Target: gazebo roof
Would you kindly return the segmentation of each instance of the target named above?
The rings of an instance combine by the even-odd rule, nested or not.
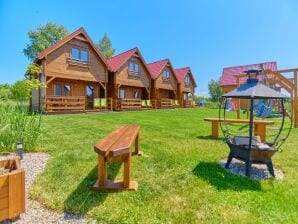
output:
[[[259,82],[258,83],[258,79],[248,79],[246,83],[238,88],[231,91],[224,95],[224,97],[233,98],[257,98],[278,99],[289,98],[289,97],[279,92],[278,92],[271,88]]]

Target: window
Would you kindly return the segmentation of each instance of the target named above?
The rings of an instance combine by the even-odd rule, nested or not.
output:
[[[121,99],[125,98],[125,90],[124,89],[120,89],[119,92],[119,98]]]
[[[133,62],[129,62],[129,73],[134,73],[132,74],[138,75],[139,73],[139,65],[137,63]]]
[[[66,96],[70,96],[70,92],[71,88],[70,85],[63,85],[63,95]]]
[[[61,84],[54,84],[54,95],[57,96],[70,96],[71,90],[71,86],[66,84],[65,85]]]
[[[185,85],[188,85],[186,86],[190,85],[190,79],[189,75],[186,75],[185,80]]]
[[[62,96],[62,86],[60,85],[54,84],[54,95],[57,96]]]
[[[75,48],[72,48],[71,55],[73,60],[79,60],[80,59],[79,54],[79,49]]]
[[[134,90],[133,95],[135,99],[139,98],[139,94],[138,90]]]
[[[85,63],[89,62],[88,61],[88,52],[85,50],[81,50],[77,48],[72,48],[71,51],[71,58],[73,61],[77,61]]]
[[[168,70],[164,70],[163,73],[163,79],[165,80],[169,80],[170,76],[170,72]]]
[[[88,55],[87,51],[83,51],[82,49],[81,54],[81,61],[86,62],[88,62]]]
[[[94,96],[94,87],[92,86],[86,86],[86,91],[87,99],[89,100],[93,100]]]

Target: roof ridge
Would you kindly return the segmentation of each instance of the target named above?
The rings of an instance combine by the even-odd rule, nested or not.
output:
[[[124,54],[129,52],[130,51],[138,49],[139,48],[135,47],[130,49],[120,53],[106,60],[110,60],[118,56],[120,56]]]
[[[188,66],[185,67],[173,69],[176,70],[189,69],[191,68]]]
[[[239,67],[250,66],[263,64],[272,63],[276,63],[277,65],[277,62],[275,61],[269,61],[271,62],[267,62],[257,63],[251,64],[236,66],[225,67],[222,69],[226,69]]]
[[[167,58],[160,60],[148,63],[147,64],[147,65],[156,63],[164,61],[168,60],[166,61],[171,61]]]

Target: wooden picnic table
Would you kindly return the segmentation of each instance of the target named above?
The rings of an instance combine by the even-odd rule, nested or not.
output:
[[[98,143],[94,146],[94,150],[98,155],[98,178],[97,182],[93,185],[93,190],[136,190],[139,184],[135,181],[131,181],[131,154],[130,149],[134,142],[135,145],[135,155],[141,155],[139,148],[139,135],[140,129],[139,125],[123,125],[111,133]],[[107,179],[107,164],[110,162],[124,162],[124,181],[112,181]]]
[[[208,121],[212,123],[212,128],[211,133],[212,131],[212,137],[217,139],[219,135],[219,122],[234,123],[244,123],[248,124],[250,121],[247,119],[220,119],[219,121],[219,118],[204,118],[205,121]],[[260,136],[262,142],[266,141],[266,126],[269,125],[274,124],[274,121],[264,120],[255,120],[253,121],[254,125],[254,135],[259,136]]]

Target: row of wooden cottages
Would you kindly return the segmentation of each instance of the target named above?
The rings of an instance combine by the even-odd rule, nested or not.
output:
[[[38,78],[46,84],[46,88],[32,91],[32,95],[30,104],[33,111],[45,112],[60,111],[73,111],[106,109],[119,110],[149,108],[160,108],[187,107],[194,106],[193,101],[190,100],[194,92],[196,85],[194,77],[189,67],[177,69],[174,69],[169,59],[159,61],[147,64],[141,54],[138,48],[134,48],[113,57],[107,60],[100,52],[84,29],[80,28],[38,54],[35,61],[38,64],[42,66],[43,72]]]

